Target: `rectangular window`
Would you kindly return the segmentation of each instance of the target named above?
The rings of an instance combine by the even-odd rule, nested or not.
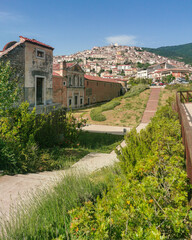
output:
[[[36,56],[37,58],[44,59],[45,57],[45,51],[38,49],[36,49]]]
[[[81,97],[80,99],[80,105],[84,104],[83,103],[83,99]]]
[[[70,100],[69,98],[69,106],[71,106],[72,102],[71,98]]]

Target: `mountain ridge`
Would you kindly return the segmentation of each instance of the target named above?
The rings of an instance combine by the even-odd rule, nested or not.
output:
[[[157,48],[141,48],[145,50],[159,55],[162,56],[174,59],[178,61],[182,61],[186,63],[187,64],[191,64],[192,66],[192,43],[189,43],[185,44],[170,46],[165,46]]]

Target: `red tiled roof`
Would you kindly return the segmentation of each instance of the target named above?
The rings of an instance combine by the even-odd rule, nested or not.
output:
[[[102,78],[100,77],[88,75],[84,75],[85,79],[95,81],[100,81],[104,82],[117,83],[117,80],[113,79]]]
[[[190,72],[190,70],[186,69],[170,68],[172,69],[159,69],[154,72],[156,73],[163,72],[167,72],[172,71],[173,72],[177,71],[177,72],[181,71],[182,73],[182,71],[187,72],[185,71]]]
[[[76,64],[75,62],[69,62],[71,63],[66,63],[66,66],[67,68],[72,66]]]
[[[53,72],[53,76],[60,76],[61,78],[61,75],[56,72]]]
[[[53,70],[60,70],[60,64],[58,63],[54,64],[53,65]]]
[[[31,43],[39,45],[50,49],[54,50],[54,48],[48,45],[38,41],[34,39],[30,39],[22,36],[19,36],[21,41],[22,40],[23,40],[27,42],[31,42]]]

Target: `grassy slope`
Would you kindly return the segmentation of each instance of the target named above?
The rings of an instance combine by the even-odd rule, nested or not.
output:
[[[112,110],[109,110],[102,113],[106,116],[106,120],[101,122],[91,120],[90,113],[93,108],[97,107],[97,106],[84,109],[79,109],[81,110],[74,111],[74,116],[78,118],[80,117],[87,118],[87,123],[90,124],[118,126],[121,126],[134,127],[138,125],[140,121],[145,108],[149,95],[150,91],[149,89],[145,91],[136,96],[130,98],[122,99],[121,104],[117,106]]]

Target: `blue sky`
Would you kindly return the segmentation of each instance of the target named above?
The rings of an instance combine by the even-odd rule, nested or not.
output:
[[[15,40],[18,41],[20,35],[30,38],[34,38],[54,47],[54,55],[66,55],[87,49],[90,49],[95,46],[105,46],[112,42],[124,45],[155,47],[175,45],[183,44],[192,42],[192,0],[45,0],[0,0],[0,50],[7,42]]]

